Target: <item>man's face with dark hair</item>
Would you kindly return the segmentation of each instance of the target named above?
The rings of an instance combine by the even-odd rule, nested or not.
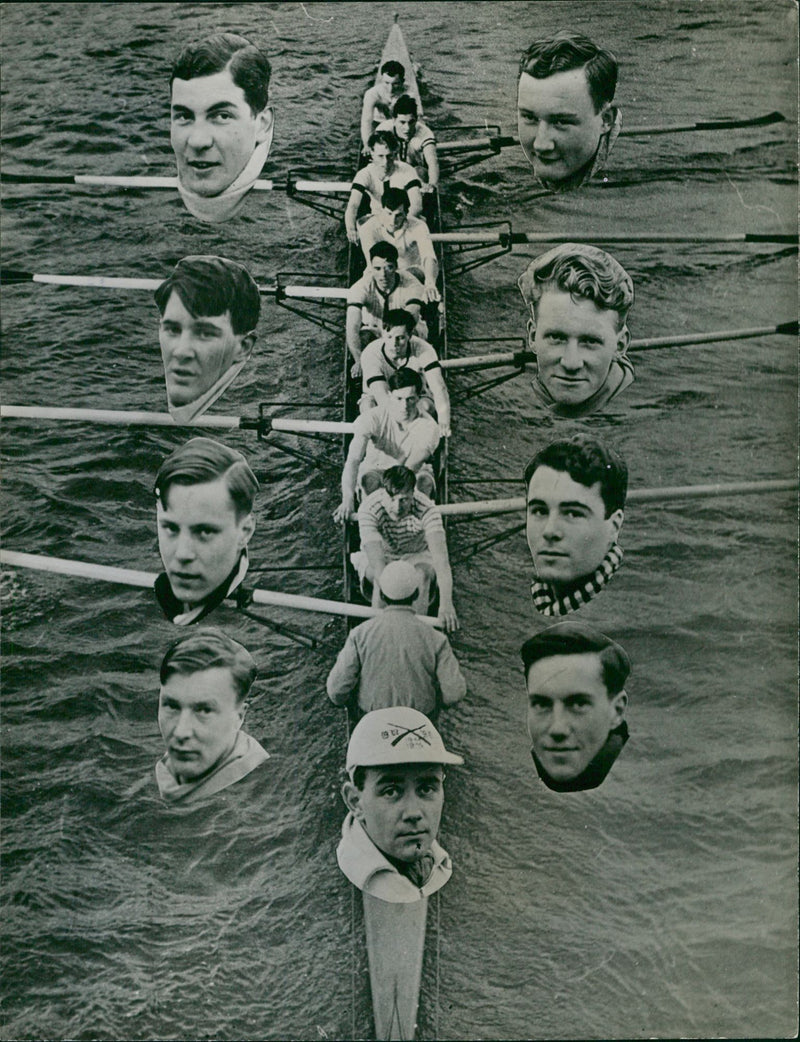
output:
[[[536,78],[523,71],[518,84],[518,130],[520,143],[538,178],[546,183],[558,184],[567,181],[593,160],[603,133],[611,128],[614,114],[608,104],[596,112],[589,90],[585,70],[579,68],[553,74],[544,78]]]
[[[189,674],[175,673],[169,675],[160,690],[158,716],[159,727],[166,744],[168,760],[171,771],[180,782],[196,780],[210,771],[229,754],[234,745],[244,717],[244,705],[240,700],[230,668],[214,667]]]
[[[388,177],[392,171],[396,156],[396,152],[383,142],[379,141],[372,146],[370,154],[372,163],[378,176],[382,178]]]
[[[403,226],[407,218],[408,209],[403,203],[398,206],[393,208],[382,205],[379,214],[379,219],[384,228],[390,232],[396,232]]]
[[[599,481],[588,487],[573,479],[568,473],[541,464],[532,474],[527,493],[527,511],[526,534],[537,577],[558,587],[572,584],[595,571],[616,539],[623,521],[623,510],[616,510],[606,519]]]
[[[241,88],[234,83],[230,72],[227,68],[215,74],[184,80],[177,78],[172,82],[171,99],[171,142],[176,158],[179,178],[184,187],[200,196],[209,197],[218,195],[232,184],[247,164],[257,146],[266,140],[272,124],[272,112],[267,108],[254,116]]]
[[[409,329],[403,324],[390,327],[385,330],[383,336],[383,349],[387,358],[394,363],[407,360],[408,356],[410,337]]]
[[[625,691],[609,697],[602,674],[602,664],[598,653],[558,655],[542,658],[532,664],[528,672],[527,683],[528,701],[527,726],[533,749],[546,773],[557,782],[571,781],[580,775],[605,743],[610,731],[621,723],[627,701]]]
[[[444,768],[439,764],[402,764],[383,767],[367,767],[363,790],[359,790],[352,782],[346,782],[343,788],[345,802],[374,844],[385,854],[399,861],[410,862],[429,852],[438,833],[444,798]]]
[[[413,137],[417,123],[417,117],[411,113],[401,113],[394,117],[394,133],[401,141],[408,141]]]
[[[164,367],[169,406],[182,406],[198,400],[220,380],[231,367],[247,357],[255,339],[255,333],[237,334],[233,331],[230,312],[215,316],[195,316],[190,313],[177,293],[173,290],[166,304],[159,326],[159,339]]]
[[[397,265],[395,261],[381,256],[373,256],[370,261],[370,266],[375,283],[379,290],[385,294],[390,292],[394,288],[397,274]]]
[[[186,604],[195,605],[201,602],[226,580],[251,538],[255,525],[252,513],[238,518],[224,475],[213,481],[187,485],[172,483],[164,494],[165,504],[157,500],[157,519],[159,548],[165,570],[175,597]]]
[[[419,395],[415,387],[407,386],[389,390],[386,405],[387,410],[392,419],[398,423],[410,422],[419,415],[418,407]]]
[[[546,287],[533,311],[529,326],[529,344],[537,359],[538,379],[556,403],[575,407],[588,400],[602,388],[608,378],[615,355],[627,347],[629,336],[626,324],[620,325],[618,312],[598,307],[593,300],[573,297],[570,293]]]

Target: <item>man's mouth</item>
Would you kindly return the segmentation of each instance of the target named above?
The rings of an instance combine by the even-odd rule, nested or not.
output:
[[[569,556],[567,553],[548,549],[546,550],[541,550],[537,551],[537,557],[551,559],[562,558],[566,558]]]
[[[170,377],[179,382],[189,382],[195,379],[199,374],[197,370],[188,367],[170,368]]]
[[[201,753],[197,750],[170,747],[169,752],[172,758],[181,762],[190,762],[200,757]]]
[[[190,573],[170,572],[170,580],[173,582],[177,582],[183,585],[190,585],[202,581],[202,576]]]

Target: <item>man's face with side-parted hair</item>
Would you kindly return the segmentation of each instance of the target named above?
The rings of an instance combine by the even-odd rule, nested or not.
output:
[[[573,479],[568,472],[541,465],[532,473],[527,492],[526,534],[537,577],[558,587],[568,586],[594,573],[617,538],[624,516],[622,509],[615,510],[607,518],[599,482],[586,486]]]
[[[267,139],[272,123],[272,114],[269,107],[254,115],[241,87],[235,85],[229,68],[216,73],[187,80],[173,79],[171,94],[171,143],[176,156],[179,178],[184,187],[200,196],[209,197],[218,195],[231,185],[246,166],[257,146]]]
[[[589,652],[580,654],[555,655],[539,659],[530,666],[527,679],[528,704],[527,725],[533,749],[546,773],[557,782],[571,781],[582,773],[605,743],[610,731],[621,723],[627,701],[625,691],[609,696],[602,674],[602,665],[599,653]]]
[[[518,83],[518,134],[523,151],[533,166],[535,175],[544,182],[556,185],[569,180],[592,161],[597,151],[601,136],[613,126],[614,115],[610,104],[605,104],[597,113],[590,94],[585,69],[576,68],[539,79],[523,72]]]

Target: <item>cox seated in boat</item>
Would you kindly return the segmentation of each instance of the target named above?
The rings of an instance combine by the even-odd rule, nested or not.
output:
[[[560,192],[580,187],[603,168],[621,127],[621,114],[613,103],[617,82],[617,62],[613,55],[583,35],[569,30],[563,30],[550,37],[536,41],[525,51],[520,60],[517,103],[519,140],[525,155],[532,165],[535,178],[547,191]]]
[[[266,54],[244,37],[231,33],[218,33],[186,46],[180,53],[173,66],[170,79],[171,142],[177,161],[178,189],[188,210],[200,220],[211,223],[224,222],[238,213],[267,159],[272,143],[274,118],[268,104],[271,67]]]
[[[166,751],[155,767],[156,779],[161,796],[171,803],[188,804],[221,791],[248,775],[268,759],[269,755],[256,740],[241,730],[247,708],[247,698],[257,674],[255,662],[246,648],[217,629],[203,628],[183,634],[170,646],[161,663],[158,714],[159,728],[166,744]]]
[[[381,65],[376,83],[365,92],[363,99],[360,129],[363,148],[365,152],[368,150],[370,137],[380,122],[391,117],[393,103],[405,92],[405,68],[398,60],[388,60]]]
[[[628,481],[627,465],[615,451],[589,436],[581,434],[570,439],[552,442],[537,453],[524,471],[527,507],[526,536],[536,575],[531,587],[534,608],[543,617],[558,617],[578,611],[582,618],[596,614],[594,606],[587,608],[614,577],[623,560],[623,552],[617,540],[623,523]]]
[[[354,511],[356,493],[360,489],[368,495],[380,487],[383,471],[400,464],[413,473],[417,487],[427,495],[434,495],[435,483],[431,459],[440,441],[439,427],[434,419],[419,410],[422,381],[420,374],[408,367],[391,374],[388,380],[386,397],[380,404],[360,414],[354,422],[353,433],[342,474],[342,501],[334,516],[335,521],[344,522]]]
[[[450,437],[450,399],[438,356],[431,344],[412,333],[415,325],[414,315],[403,309],[392,309],[387,312],[384,324],[385,330],[382,336],[368,344],[362,352],[361,361],[363,394],[359,402],[361,413],[385,402],[389,396],[388,380],[401,369],[408,368],[419,373],[424,381],[417,407],[419,412],[429,415],[438,420],[440,437]]]
[[[629,658],[621,646],[591,626],[577,621],[561,622],[539,633],[522,645],[521,654],[525,672],[528,699],[527,724],[534,762],[540,779],[552,790],[562,792],[596,788],[603,782],[628,739],[628,728],[624,716],[628,699],[624,687],[631,668]]]
[[[424,302],[437,302],[441,299],[437,286],[439,266],[427,223],[423,219],[409,217],[409,194],[403,189],[388,187],[383,192],[380,211],[359,225],[359,236],[365,259],[369,264],[371,248],[378,242],[389,242],[398,250],[398,270],[408,272],[424,284]]]
[[[253,509],[255,496],[259,488],[258,481],[241,453],[211,439],[201,437],[192,439],[173,452],[160,467],[155,482],[159,550],[165,570],[155,581],[155,594],[165,616],[177,625],[187,625],[203,619],[227,598],[233,596],[240,600],[248,596],[242,586],[248,567],[247,547],[255,528]]]
[[[347,347],[354,361],[351,371],[352,377],[357,378],[361,373],[360,358],[363,347],[384,331],[384,317],[389,310],[401,308],[410,312],[415,318],[415,333],[424,339],[428,333],[427,325],[420,314],[425,298],[425,292],[422,283],[408,272],[398,271],[398,252],[396,247],[388,242],[378,242],[369,250],[369,263],[363,276],[349,288],[347,299],[346,332]]]
[[[452,861],[437,840],[444,799],[445,766],[463,764],[463,757],[447,751],[437,730],[425,715],[411,708],[395,707],[367,713],[354,728],[347,749],[346,769],[348,777],[341,789],[348,810],[336,856],[341,870],[354,885],[367,894],[390,903],[413,903],[439,890],[452,876]]]
[[[391,131],[398,140],[398,155],[400,160],[414,167],[422,182],[421,189],[423,193],[434,191],[438,187],[440,172],[435,137],[431,129],[417,117],[419,110],[416,98],[404,93],[394,103],[392,109],[392,118],[380,123],[377,128],[380,131]]]
[[[425,613],[430,605],[434,580],[438,588],[439,600],[438,623],[448,632],[454,631],[459,625],[453,602],[453,582],[445,533],[441,513],[435,503],[417,488],[414,472],[403,466],[389,468],[383,475],[381,486],[362,500],[357,516],[361,549],[351,554],[351,561],[357,572],[365,596],[369,596],[369,586],[372,586],[371,600],[373,607],[380,607],[380,581],[383,570],[391,561],[400,560],[413,564],[420,573],[419,592],[413,605],[416,613]]]
[[[154,295],[160,314],[159,338],[164,368],[169,411],[176,422],[187,423],[202,415],[235,379],[249,358],[255,342],[261,303],[258,287],[244,266],[218,256],[189,256],[180,261],[172,273],[156,290]]]
[[[446,636],[414,614],[413,605],[419,594],[421,573],[409,562],[398,560],[385,565],[378,581],[382,607],[378,615],[352,628],[327,679],[327,694],[335,705],[350,706],[355,702],[361,713],[394,706],[410,706],[436,720],[440,708],[456,704],[466,693],[466,682]]]
[[[527,327],[529,348],[536,356],[537,374],[533,386],[537,400],[559,417],[581,417],[599,411],[634,381],[633,366],[626,353],[631,338],[626,319],[634,300],[633,282],[623,267],[606,252],[590,245],[568,243],[553,248],[532,262],[517,282],[529,311]]]
[[[415,168],[397,159],[398,141],[390,131],[376,131],[369,137],[369,149],[370,161],[355,174],[344,217],[348,239],[357,246],[359,242],[357,220],[362,201],[366,198],[373,214],[379,212],[383,193],[386,187],[390,186],[404,189],[408,194],[410,202],[410,214],[417,218],[422,212],[421,182]]]

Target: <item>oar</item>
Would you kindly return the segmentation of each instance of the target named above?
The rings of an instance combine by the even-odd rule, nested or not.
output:
[[[620,136],[640,136],[699,131],[718,131],[765,126],[785,121],[784,115],[776,110],[763,116],[741,119],[724,119],[707,120],[685,123],[623,126],[620,131]],[[437,151],[441,154],[487,149],[496,152],[504,148],[519,144],[517,137],[502,135],[489,135],[472,139],[466,138],[437,143]]]
[[[734,483],[667,487],[633,490],[627,495],[627,502],[661,502],[679,499],[696,499],[720,497],[734,495],[760,494],[797,489],[799,483],[797,479],[785,479]],[[525,497],[446,504],[439,506],[442,515],[453,516],[491,515],[520,512],[526,508]]]
[[[256,418],[215,415],[206,414],[186,424],[177,424],[169,413],[162,413],[142,411],[126,411],[84,408],[41,407],[34,406],[0,405],[0,419],[22,419],[91,422],[109,425],[132,426],[137,425],[163,427],[193,426],[217,429],[259,429],[260,421]]]
[[[24,173],[17,173],[2,171],[0,175],[0,182],[10,184],[65,185],[146,189],[177,189],[177,178],[173,176],[141,176],[72,174]],[[290,176],[284,184],[266,179],[257,179],[251,187],[256,191],[286,191],[289,195],[298,192],[333,193],[345,193],[351,191],[352,181],[318,181],[299,179]]]
[[[775,334],[798,335],[798,321],[794,320],[776,325],[702,333],[692,333],[683,335],[646,338],[631,341],[627,351],[632,352],[680,346],[698,345],[722,341],[752,338]],[[474,370],[512,366],[519,367],[536,361],[536,356],[533,352],[522,350],[514,352],[496,352],[488,354],[444,359],[439,362],[443,369],[460,370]]]
[[[152,573],[79,561],[4,550],[0,550],[0,563],[12,566],[28,568],[59,574],[104,581],[141,588],[152,588],[157,574]],[[333,615],[338,615],[356,618],[368,618],[377,614],[377,610],[371,607],[256,588],[253,592],[253,603]],[[437,619],[427,616],[419,617],[432,625],[437,625]]]
[[[745,243],[775,243],[796,245],[798,241],[797,233],[781,233],[771,232],[761,233],[739,232],[717,234],[629,233],[620,234],[610,233],[591,233],[584,231],[573,234],[557,234],[546,232],[485,231],[461,231],[432,233],[431,238],[434,242],[446,244],[493,245],[511,246],[521,244],[561,244],[574,242],[615,244],[688,244]]]
[[[145,290],[155,290],[164,279],[83,275],[32,273],[16,269],[0,269],[0,284],[5,285],[23,284],[30,282],[45,284],[80,287]],[[259,286],[260,292],[265,295],[273,295],[276,299],[289,298],[316,299],[346,299],[349,291],[346,287],[313,286],[307,285],[282,285],[275,283]]]

